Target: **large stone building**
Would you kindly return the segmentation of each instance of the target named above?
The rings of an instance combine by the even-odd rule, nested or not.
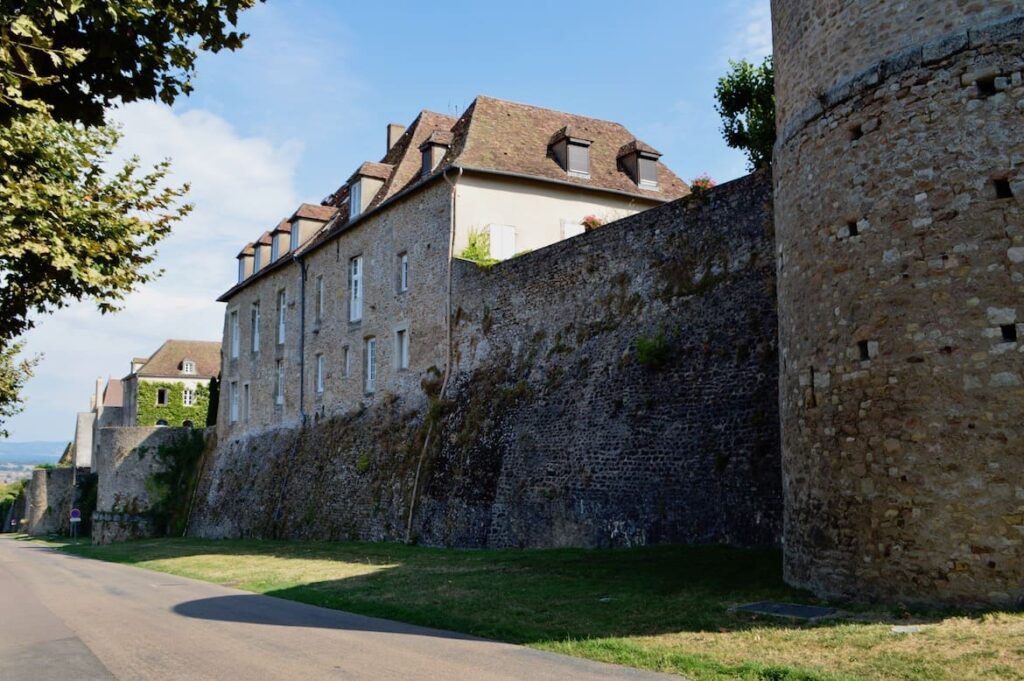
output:
[[[774,168],[780,336],[780,391],[785,497],[785,569],[787,580],[826,596],[1011,605],[1024,597],[1024,322],[1024,4],[1019,0],[937,0],[929,2],[851,2],[847,0],[777,0],[773,1],[778,133]]]
[[[302,205],[294,214],[244,248],[238,257],[238,283],[219,299],[227,303],[223,343],[224,391],[218,423],[220,435],[235,437],[270,428],[299,425],[311,415],[346,412],[387,395],[422,395],[421,381],[430,370],[441,371],[449,364],[452,259],[473,252],[501,261],[581,233],[591,225],[621,218],[685,195],[689,187],[659,161],[659,153],[618,124],[479,96],[459,119],[424,111],[408,126],[388,125],[386,153],[380,162],[365,162],[322,206]]]

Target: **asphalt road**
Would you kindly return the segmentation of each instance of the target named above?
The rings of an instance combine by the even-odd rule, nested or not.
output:
[[[7,681],[89,681],[99,679],[204,679],[257,681],[263,679],[429,680],[478,681],[525,679],[532,681],[676,679],[485,640],[302,604],[126,566],[69,556],[30,542],[0,537],[0,679]]]

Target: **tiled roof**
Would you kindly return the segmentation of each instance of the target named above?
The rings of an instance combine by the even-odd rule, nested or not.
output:
[[[659,156],[661,156],[661,153],[649,145],[637,139],[633,139],[619,150],[618,158],[628,155],[637,151],[645,152]]]
[[[250,242],[240,251],[237,257],[250,256],[254,256],[254,250],[255,244],[252,242]]]
[[[276,233],[285,233],[290,234],[292,230],[292,223],[287,220],[282,220],[271,232],[272,235]]]
[[[487,97],[479,96],[459,118],[424,110],[402,134],[380,161],[363,163],[350,179],[362,175],[383,180],[383,184],[362,214],[368,213],[383,203],[451,166],[458,166],[470,171],[502,173],[574,185],[582,189],[614,192],[658,202],[670,201],[688,194],[690,187],[659,161],[658,189],[640,188],[619,161],[624,149],[637,149],[657,153],[652,147],[641,142],[621,124]],[[323,200],[323,205],[303,204],[292,217],[318,216],[327,223],[317,234],[297,249],[296,254],[308,252],[347,227],[348,215],[349,181]],[[566,136],[590,141],[590,177],[570,176],[554,156],[550,145]],[[422,173],[422,161],[418,150],[426,142],[447,145],[448,149],[437,170],[425,179]],[[225,292],[218,300],[225,301],[251,280],[284,265],[289,260],[281,258]]]
[[[391,176],[394,170],[393,165],[382,163],[368,162],[364,162],[353,175],[353,177],[360,176],[365,176],[387,181]]]
[[[265,231],[256,242],[257,245],[270,245],[272,242],[272,236],[270,231]]]
[[[336,209],[331,206],[302,203],[289,220],[293,220],[297,218],[310,219],[325,222],[329,220],[334,214]]]
[[[104,390],[102,404],[105,407],[123,407],[123,385],[121,380],[109,377]]]
[[[178,377],[211,378],[220,374],[221,342],[180,340],[166,340],[135,374],[141,377]],[[196,372],[192,374],[182,374],[182,364],[186,359],[196,363]]]

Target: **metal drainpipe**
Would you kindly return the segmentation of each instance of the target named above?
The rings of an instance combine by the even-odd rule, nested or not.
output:
[[[446,314],[446,351],[445,368],[442,382],[437,399],[443,399],[450,376],[452,356],[452,266],[456,226],[456,184],[464,172],[461,166],[452,166],[442,171],[442,177],[451,186],[450,207],[450,221],[447,266]],[[430,423],[426,434],[416,470],[407,523],[405,544],[411,543],[411,533],[422,466],[429,446],[435,423]],[[452,169],[458,170],[458,174],[454,182],[448,179],[447,172]]]
[[[305,426],[307,418],[305,410],[304,397],[304,384],[305,354],[304,350],[305,332],[305,314],[306,300],[305,295],[306,273],[306,263],[299,255],[293,255],[293,260],[299,264],[300,270],[300,323],[299,356],[300,386],[299,390],[300,410],[300,417],[301,425]]]

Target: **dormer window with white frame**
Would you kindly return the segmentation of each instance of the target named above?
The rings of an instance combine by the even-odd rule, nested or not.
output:
[[[658,178],[657,157],[652,155],[642,154],[638,158],[638,185],[643,188],[654,189],[658,189]]]
[[[362,197],[361,199],[362,189],[362,180],[357,180],[351,183],[349,191],[349,219],[352,220],[356,218],[361,213]]]
[[[194,361],[189,359],[185,359],[182,363],[182,367],[181,369],[182,373],[188,375],[192,375],[196,374],[196,365]]]

